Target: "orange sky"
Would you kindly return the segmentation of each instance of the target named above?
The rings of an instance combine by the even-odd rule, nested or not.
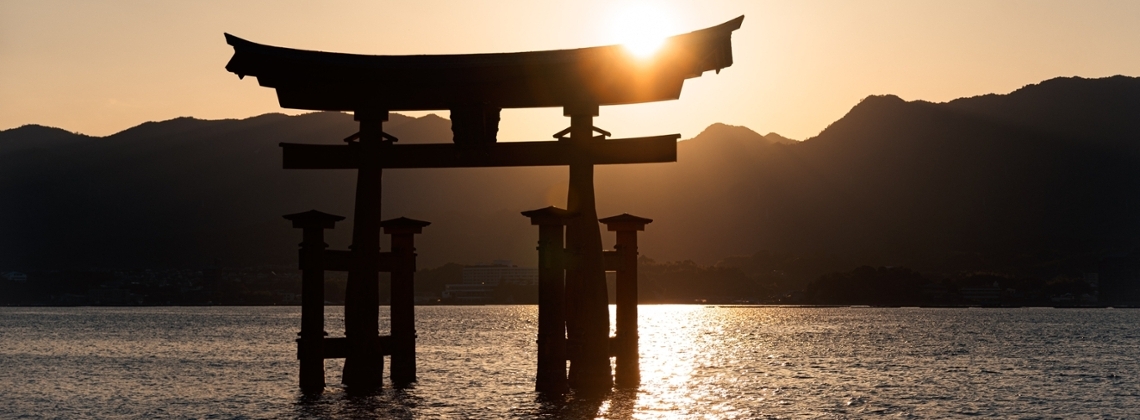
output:
[[[123,1],[85,2],[0,0],[0,130],[33,123],[104,136],[146,121],[188,116],[207,119],[236,118],[281,111],[272,90],[259,87],[254,79],[239,80],[223,68],[232,51],[221,35],[226,31],[256,42],[298,48],[376,54],[471,53],[583,47],[621,42],[622,10],[635,6],[656,10],[652,19],[634,19],[631,25],[653,22],[676,34],[714,25],[743,14],[747,19],[734,37],[735,66],[688,81],[680,101],[602,108],[597,124],[620,137],[674,133],[691,137],[713,122],[744,125],[762,133],[774,131],[799,140],[816,134],[867,95],[893,93],[905,98],[938,101],[993,92],[1005,93],[1025,85],[1058,76],[1100,77],[1121,74],[1140,77],[1140,1],[665,1],[643,2],[601,1],[277,1],[271,2],[199,1],[189,2]],[[569,124],[559,109],[505,110],[499,138],[505,140],[542,140]]]

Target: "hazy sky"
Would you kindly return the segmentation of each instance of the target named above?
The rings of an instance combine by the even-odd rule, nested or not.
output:
[[[259,87],[254,79],[240,80],[223,68],[233,51],[223,39],[223,31],[260,43],[306,49],[376,54],[477,53],[584,47],[622,42],[624,26],[681,34],[746,15],[743,27],[734,34],[734,66],[687,82],[680,101],[602,108],[597,124],[619,137],[677,133],[689,138],[713,122],[744,125],[762,133],[773,131],[798,139],[813,136],[867,95],[891,93],[907,99],[938,101],[993,92],[1006,93],[1024,85],[1059,76],[1101,77],[1121,74],[1140,77],[1140,1],[716,1],[350,1],[96,1],[0,0],[0,130],[33,123],[102,136],[145,122],[188,116],[207,119],[242,118],[269,112],[299,113],[279,108],[272,89]],[[569,124],[558,109],[504,111],[500,140],[541,140]]]

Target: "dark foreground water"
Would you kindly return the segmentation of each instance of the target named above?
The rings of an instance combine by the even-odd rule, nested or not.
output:
[[[299,325],[299,307],[121,308],[0,308],[0,418],[639,418],[867,418],[871,417],[1140,418],[1140,310],[1104,309],[900,309],[841,308],[739,308],[688,306],[641,306],[643,386],[635,391],[618,391],[605,400],[539,400],[533,390],[536,308],[532,306],[417,307],[419,342],[419,381],[412,389],[394,390],[389,387],[373,395],[348,395],[339,387],[340,361],[327,363],[328,390],[318,398],[304,398],[297,390],[293,340]],[[329,333],[340,336],[343,323],[340,307],[329,307]]]

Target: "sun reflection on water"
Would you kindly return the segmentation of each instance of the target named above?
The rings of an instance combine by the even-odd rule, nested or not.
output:
[[[727,395],[722,386],[703,386],[712,383],[736,380],[732,367],[737,361],[725,358],[715,350],[739,339],[725,334],[720,325],[725,314],[720,311],[709,311],[705,307],[688,305],[641,305],[639,309],[639,321],[641,385],[637,390],[626,391],[628,396],[617,392],[612,396],[617,402],[626,397],[631,401],[620,410],[599,410],[599,418],[666,418],[687,417],[698,405],[700,413],[716,413],[712,418],[724,418],[744,414],[737,412],[732,403],[733,395]],[[611,306],[611,326],[616,322],[613,318],[614,311]],[[620,405],[613,402],[605,407]],[[710,406],[711,401],[719,402]]]
[[[703,308],[688,306],[641,306],[639,310],[639,328],[642,377],[642,386],[647,392],[640,393],[636,406],[636,411],[651,415],[675,412],[681,407],[694,402],[688,386],[697,361],[696,348],[698,331],[692,320]]]

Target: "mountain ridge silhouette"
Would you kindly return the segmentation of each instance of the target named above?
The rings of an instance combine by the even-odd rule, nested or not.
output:
[[[1140,224],[1133,215],[1140,205],[1140,124],[1127,117],[1140,111],[1140,79],[1118,76],[1101,79],[1056,78],[1000,95],[984,95],[941,103],[906,101],[892,95],[870,95],[815,137],[796,142],[773,133],[763,136],[748,128],[715,123],[693,138],[679,141],[677,163],[597,167],[599,215],[629,213],[654,219],[640,240],[641,254],[660,260],[690,259],[708,264],[733,255],[749,255],[763,249],[847,255],[869,264],[905,265],[926,269],[945,268],[948,260],[1005,254],[1014,265],[1019,255],[1090,253],[1132,249],[1140,237]],[[177,119],[146,123],[102,138],[31,125],[0,132],[0,269],[87,267],[198,267],[220,262],[227,265],[294,264],[298,235],[279,215],[313,209],[350,217],[328,235],[334,249],[348,246],[355,173],[349,170],[282,170],[278,142],[336,144],[357,130],[350,114],[314,113],[295,116],[269,114],[238,120]],[[531,266],[537,233],[518,212],[550,205],[565,205],[566,167],[389,170],[384,173],[384,218],[404,216],[434,222],[417,241],[422,267],[506,259]],[[449,121],[435,115],[416,118],[394,114],[384,128],[405,143],[450,141]]]

